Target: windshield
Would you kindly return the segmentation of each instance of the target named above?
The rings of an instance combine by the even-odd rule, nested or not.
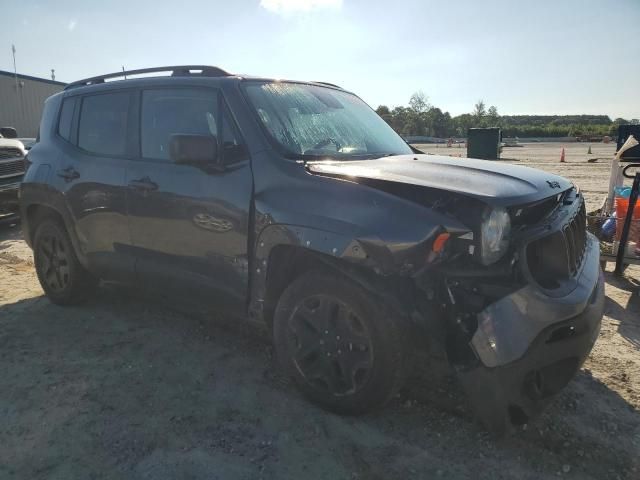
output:
[[[312,85],[281,82],[259,83],[251,83],[247,84],[246,91],[251,102],[266,129],[276,142],[291,156],[298,158],[329,158],[348,159],[369,158],[412,153],[410,147],[367,105],[355,95],[338,90]]]

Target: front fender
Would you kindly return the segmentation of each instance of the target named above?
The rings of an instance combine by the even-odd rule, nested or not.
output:
[[[360,271],[369,271],[380,277],[389,276],[408,277],[425,267],[434,238],[441,232],[445,231],[456,234],[470,230],[455,217],[429,206],[380,189],[350,181],[310,174],[300,162],[274,161],[274,152],[265,151],[253,159],[254,179],[254,236],[251,242],[250,299],[250,314],[265,301],[270,254],[276,246],[283,245],[306,249],[324,259],[350,267],[361,267]]]
[[[276,247],[283,246],[298,247],[320,255],[325,259],[343,262],[345,266],[360,266],[378,275],[407,275],[421,266],[416,261],[417,257],[426,261],[426,252],[433,239],[441,230],[439,226],[434,226],[422,240],[416,243],[400,245],[391,244],[376,237],[360,237],[356,235],[338,233],[300,225],[273,224],[263,228],[256,240],[253,267],[250,273],[251,285],[250,315],[254,317],[262,316],[267,289],[267,278],[271,253]]]
[[[271,253],[275,247],[284,245],[304,248],[317,253],[342,258],[353,263],[364,263],[366,256],[365,250],[359,242],[352,237],[304,226],[275,224],[264,227],[256,240],[253,269],[250,275],[251,281],[251,311],[261,314],[267,287],[267,272]]]

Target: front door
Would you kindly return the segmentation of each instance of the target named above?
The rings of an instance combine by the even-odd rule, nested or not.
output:
[[[249,216],[252,188],[252,176],[248,156],[218,91],[210,88],[154,88],[141,91],[140,126],[140,157],[133,161],[127,173],[129,224],[136,257],[136,271],[141,282],[148,287],[176,292],[198,294],[216,302],[219,307],[240,311],[246,304],[248,289],[248,240]],[[213,135],[225,166],[222,170],[201,166],[176,164],[169,157],[169,141],[172,134]]]

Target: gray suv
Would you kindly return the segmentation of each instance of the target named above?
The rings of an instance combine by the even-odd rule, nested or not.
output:
[[[353,93],[323,82],[296,82],[234,75],[212,66],[180,66],[120,72],[75,82],[46,101],[38,142],[28,154],[28,169],[20,190],[25,239],[33,248],[38,277],[49,299],[62,306],[82,302],[102,280],[134,284],[214,304],[219,309],[270,325],[280,362],[308,398],[338,413],[360,413],[382,405],[396,393],[410,369],[416,350],[447,357],[482,421],[497,433],[528,421],[576,374],[597,339],[603,310],[604,292],[597,241],[585,229],[585,203],[578,189],[566,179],[533,169],[484,161],[425,155],[406,144],[377,114]],[[148,76],[165,71],[171,76]]]

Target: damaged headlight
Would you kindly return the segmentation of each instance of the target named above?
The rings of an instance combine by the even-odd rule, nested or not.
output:
[[[511,227],[510,217],[506,209],[499,207],[485,211],[480,229],[480,260],[483,265],[489,265],[499,260],[508,250]]]

